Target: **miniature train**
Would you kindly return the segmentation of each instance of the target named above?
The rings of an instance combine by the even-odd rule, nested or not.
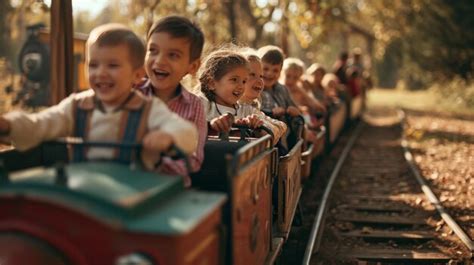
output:
[[[137,166],[103,162],[64,163],[68,150],[65,145],[44,145],[22,154],[14,150],[4,150],[0,154],[3,165],[0,175],[0,256],[6,264],[171,264],[232,264],[236,265],[259,264],[273,264],[289,234],[292,226],[301,216],[296,213],[305,178],[309,177],[311,160],[324,154],[335,142],[346,124],[360,117],[364,100],[359,97],[339,104],[330,109],[325,121],[325,127],[320,130],[314,143],[304,143],[299,134],[295,132],[291,150],[285,156],[279,156],[269,134],[260,138],[230,137],[226,140],[209,136],[205,148],[205,158],[201,171],[193,175],[193,189],[184,189],[181,178],[171,177],[142,171]],[[301,123],[296,122],[291,130],[300,130]]]

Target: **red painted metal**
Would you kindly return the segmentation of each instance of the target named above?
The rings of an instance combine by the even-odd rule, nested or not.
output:
[[[0,263],[3,265],[16,265],[20,264],[39,265],[47,264],[50,265],[63,265],[67,264],[66,260],[62,256],[57,250],[43,241],[21,234],[10,233],[8,234],[0,234]]]

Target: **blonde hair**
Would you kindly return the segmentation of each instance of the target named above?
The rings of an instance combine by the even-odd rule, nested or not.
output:
[[[240,51],[245,58],[250,62],[257,62],[261,63],[262,61],[260,57],[259,58],[257,51],[254,49],[249,47],[245,47],[240,50]]]
[[[321,71],[323,74],[323,76],[326,72],[325,68],[321,65],[317,63],[313,63],[306,71],[307,76],[308,75],[312,75],[318,71]]]
[[[331,81],[335,81],[337,85],[338,82],[339,84],[339,80],[338,78],[335,74],[331,73],[326,73],[328,74],[325,74],[321,82],[322,86],[326,89]]]
[[[295,69],[301,71],[302,75],[304,73],[305,69],[305,65],[303,61],[297,58],[293,57],[288,57],[290,58],[285,59],[283,65],[283,70],[285,71],[289,69]]]

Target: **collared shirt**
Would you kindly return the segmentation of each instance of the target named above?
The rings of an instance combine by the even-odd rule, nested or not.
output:
[[[265,112],[271,112],[273,108],[277,107],[281,107],[286,109],[290,106],[296,106],[289,93],[287,88],[280,83],[276,83],[272,89],[264,89],[261,94],[261,110]]]
[[[205,116],[204,108],[199,98],[195,95],[191,93],[180,84],[176,87],[177,95],[167,102],[168,108],[183,118],[195,124],[198,131],[198,145],[196,151],[189,158],[191,169],[192,172],[187,172],[184,162],[181,160],[175,160],[165,157],[163,160],[159,170],[164,173],[180,175],[185,176],[185,182],[188,187],[191,183],[188,173],[197,172],[200,168],[204,158],[204,147],[207,136],[207,124]],[[139,89],[146,95],[149,96],[155,95],[153,91],[153,86],[149,80],[145,85]]]

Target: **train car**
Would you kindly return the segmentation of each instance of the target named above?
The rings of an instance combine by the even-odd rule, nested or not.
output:
[[[328,112],[326,124],[328,129],[327,137],[327,141],[328,145],[334,144],[336,140],[342,131],[346,123],[347,117],[347,104],[343,101],[330,107]]]
[[[316,134],[315,142],[313,144],[314,146],[312,151],[313,151],[311,155],[312,159],[314,159],[322,156],[326,147],[326,140],[325,142],[326,136],[326,131],[327,125],[323,125],[313,132]]]
[[[302,160],[301,167],[302,165],[301,173],[303,182],[309,178],[311,174],[312,165],[312,161],[322,156],[324,152],[326,144],[326,126],[322,125],[316,129],[312,129],[311,131],[315,136],[313,142],[306,143],[306,147],[302,154]]]
[[[292,120],[290,127],[292,132],[289,138],[290,151],[286,154],[278,156],[277,149],[272,146],[272,140],[270,134],[260,138],[245,138],[242,129],[240,134],[241,138],[232,137],[221,140],[217,137],[211,135],[207,140],[205,148],[205,159],[200,173],[193,175],[193,185],[201,189],[226,192],[230,198],[224,212],[228,214],[224,222],[229,228],[228,248],[226,264],[273,264],[284,242],[288,238],[302,190],[301,183],[301,158],[303,142],[302,138],[303,120],[299,117]]]
[[[364,103],[365,100],[362,94],[360,94],[354,97],[351,96],[349,100],[347,101],[348,105],[347,108],[349,112],[348,118],[350,121],[354,121],[360,118],[362,114]]]
[[[303,147],[304,142],[302,136],[304,128],[304,119],[299,116],[291,118],[288,117],[290,133],[287,138],[290,149],[287,154],[281,155],[279,161],[278,174],[276,182],[277,184],[277,200],[275,203],[277,211],[277,219],[276,228],[277,234],[286,240],[288,238],[302,191],[301,178],[301,171]]]
[[[273,240],[272,231],[272,189],[273,179],[276,175],[278,158],[276,150],[272,145],[272,139],[270,135],[259,138],[241,138],[232,137],[226,139],[210,136],[205,144],[205,157],[201,171],[193,175],[193,186],[203,190],[208,190],[224,192],[228,193],[229,199],[224,210],[224,222],[228,228],[226,259],[226,264],[242,265],[247,264],[265,264],[272,259]]]
[[[3,264],[90,264],[184,264],[223,264],[222,243],[223,231],[221,223],[222,207],[226,200],[226,194],[189,190],[185,190],[182,178],[166,176],[143,171],[139,167],[110,162],[90,162],[64,164],[60,163],[53,167],[37,167],[11,173],[2,168],[0,187],[0,256]],[[13,150],[3,151],[0,156],[11,167],[21,167],[25,164],[18,161],[30,161],[30,165],[45,162],[44,158],[47,152],[51,156],[51,150],[45,151],[43,146],[26,154],[21,154]],[[65,157],[65,153],[56,148],[55,153],[58,157]],[[17,160],[23,156],[24,160]]]

